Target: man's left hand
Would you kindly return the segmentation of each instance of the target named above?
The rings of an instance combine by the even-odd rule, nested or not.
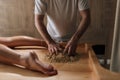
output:
[[[70,56],[74,56],[76,52],[77,44],[76,42],[70,41],[69,41],[65,47],[64,52],[63,50],[63,54]]]

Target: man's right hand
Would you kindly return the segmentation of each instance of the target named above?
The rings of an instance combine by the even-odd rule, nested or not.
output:
[[[35,24],[37,29],[47,44],[48,45],[48,49],[50,54],[51,55],[55,54],[55,56],[58,52],[59,51],[63,50],[62,49],[59,44],[56,44],[49,34],[43,22],[45,21],[43,21],[44,19],[44,15],[40,15],[36,14],[35,17]]]
[[[48,44],[48,49],[51,56],[53,55],[57,55],[59,51],[60,52],[63,51],[63,48],[58,44],[54,42]]]

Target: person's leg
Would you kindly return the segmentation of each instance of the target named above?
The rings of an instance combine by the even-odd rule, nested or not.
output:
[[[47,47],[47,43],[46,45],[45,41],[35,38],[26,36],[14,36],[12,37],[0,37],[0,44],[3,44],[9,47],[23,46],[42,46]]]
[[[0,62],[13,65],[17,66],[18,65],[24,66],[24,67],[29,69],[32,70],[38,71],[43,73],[47,75],[53,75],[57,74],[57,71],[55,70],[54,69],[51,65],[45,64],[44,64],[38,59],[37,55],[33,52],[28,53],[24,54],[20,54],[17,52],[13,50],[2,44],[0,44]]]

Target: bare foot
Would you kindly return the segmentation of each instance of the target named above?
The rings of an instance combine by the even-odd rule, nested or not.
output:
[[[55,70],[52,66],[47,64],[43,64],[38,58],[35,52],[31,52],[27,54],[21,56],[21,65],[25,66],[26,68],[32,70],[41,72],[46,75],[50,76],[55,75],[57,74],[57,70]]]

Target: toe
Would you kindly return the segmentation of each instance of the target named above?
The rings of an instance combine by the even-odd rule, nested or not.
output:
[[[57,75],[58,74],[57,70],[53,70],[55,71],[48,72],[44,72],[45,75],[50,76]]]
[[[52,65],[44,64],[43,63],[41,64],[39,60],[37,60],[35,61],[38,66],[41,66],[42,69],[46,71],[54,71],[54,69]]]
[[[49,65],[48,68],[49,71],[53,71],[54,69],[52,65]]]

